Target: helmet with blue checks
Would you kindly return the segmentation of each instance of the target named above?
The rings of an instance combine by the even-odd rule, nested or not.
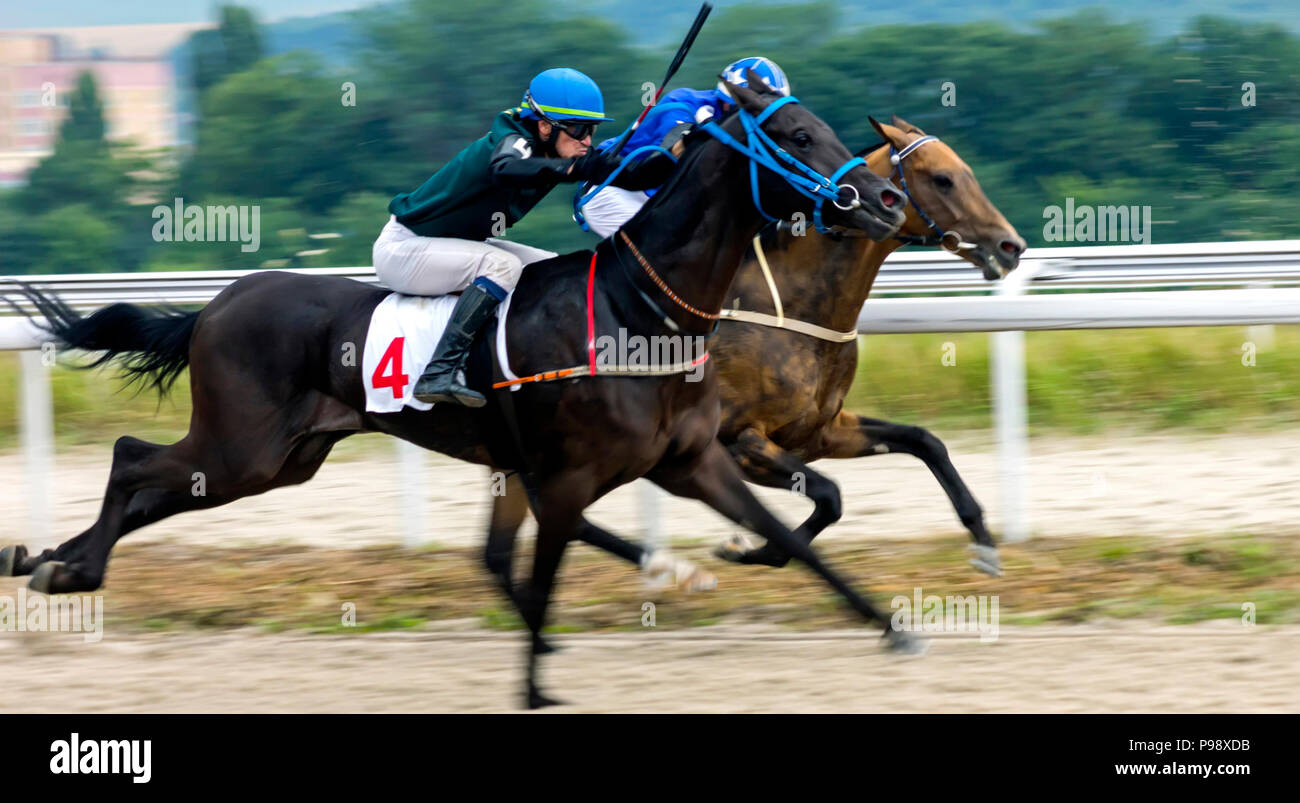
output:
[[[749,88],[746,70],[751,70],[758,75],[767,88],[787,97],[791,93],[790,84],[783,70],[773,60],[756,56],[743,58],[734,62],[724,69],[715,90],[719,100],[726,102],[734,101],[727,89],[727,83]]]
[[[594,124],[613,120],[604,115],[603,96],[596,82],[586,75],[572,68],[552,68],[542,72],[532,79],[521,103],[521,116],[527,119],[544,120],[553,123],[573,122]]]

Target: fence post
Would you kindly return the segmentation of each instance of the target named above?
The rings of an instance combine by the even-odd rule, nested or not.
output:
[[[636,483],[640,486],[639,492],[640,498],[640,508],[644,529],[643,533],[644,547],[649,553],[653,553],[668,546],[665,542],[663,535],[660,508],[663,492],[655,484],[643,478]]]
[[[1024,330],[992,332],[991,373],[995,427],[997,440],[1002,512],[1001,537],[1002,542],[1019,542],[1029,538],[1031,523],[1028,507],[1027,436],[1027,404]],[[1069,272],[1069,263],[1051,260],[1034,260],[1025,262],[998,283],[995,293],[1005,296],[1021,296],[1034,278],[1059,276]]]
[[[55,546],[53,539],[54,526],[52,470],[53,466],[53,417],[49,368],[44,364],[42,351],[22,350],[19,354],[21,370],[20,417],[20,436],[27,476],[28,526],[23,540],[37,550]]]
[[[1027,479],[1025,470],[1026,452],[1026,399],[1023,331],[991,332],[992,346],[993,402],[997,443],[1001,498],[1001,538],[1005,543],[1027,540],[1029,524],[1026,507]]]
[[[399,458],[402,515],[401,520],[403,544],[408,550],[420,547],[428,542],[426,514],[427,508],[427,494],[426,459],[423,448],[402,439],[396,439]]]
[[[1275,346],[1275,327],[1270,324],[1248,326],[1246,330],[1247,341],[1254,343],[1258,351],[1272,351]],[[1272,286],[1270,282],[1255,281],[1246,283],[1248,289],[1268,289]]]

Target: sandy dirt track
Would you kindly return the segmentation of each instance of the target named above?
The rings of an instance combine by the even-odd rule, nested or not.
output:
[[[902,659],[882,651],[872,631],[798,633],[736,625],[555,637],[566,648],[543,665],[546,690],[571,703],[560,711],[699,712],[1133,712],[1300,712],[1300,626],[1245,628],[1232,619],[1192,626],[1117,625],[1005,627],[996,643],[982,644],[970,636],[937,636],[925,658]],[[236,631],[177,634],[110,634],[99,644],[84,644],[78,634],[0,634],[0,665],[7,685],[0,712],[471,712],[516,710],[522,670],[523,637],[465,625],[428,632],[329,636]],[[1032,501],[1037,533],[1057,536],[1214,534],[1296,528],[1300,511],[1300,430],[1245,436],[1174,436],[1096,439],[1046,438],[1032,441]],[[330,460],[313,483],[174,518],[130,538],[205,544],[291,542],[338,547],[400,541],[402,474],[391,450],[380,441]],[[845,519],[824,536],[827,540],[927,536],[966,539],[940,490],[921,462],[900,454],[853,461],[823,461],[816,466],[839,481],[845,496]],[[447,545],[479,544],[488,511],[488,472],[429,454],[426,473],[428,538]],[[63,449],[57,456],[57,537],[64,540],[92,523],[98,511],[108,468],[108,449]],[[995,450],[977,435],[949,439],[955,462],[988,512],[996,533],[998,501]],[[0,528],[5,543],[27,541],[25,483],[21,454],[0,454]],[[732,533],[731,526],[697,503],[664,500],[664,530],[669,536],[707,538]],[[625,488],[596,504],[590,517],[628,536],[641,532],[637,489]],[[788,493],[759,489],[761,497],[790,524],[802,520],[810,505]]]
[[[1300,523],[1300,429],[1260,434],[1127,436],[1084,438],[1047,437],[1031,440],[1030,499],[1035,533],[1054,536],[1223,534],[1232,531],[1292,530]],[[401,542],[403,473],[389,438],[367,436],[343,443],[310,483],[240,500],[225,507],[176,516],[130,536],[130,541],[178,539],[193,544],[290,541],[330,547]],[[843,519],[823,539],[944,536],[966,537],[939,486],[921,462],[907,455],[883,455],[849,461],[823,460],[814,466],[840,483],[845,503]],[[488,517],[490,481],[487,470],[426,452],[424,517],[429,527],[424,539],[447,545],[480,544]],[[59,542],[79,533],[96,519],[108,473],[110,447],[62,449],[56,457],[56,519],[53,533]],[[995,450],[985,435],[956,434],[947,440],[955,464],[986,511],[993,532],[998,532],[998,476]],[[734,531],[732,525],[699,503],[664,497],[661,505],[664,534],[669,537],[722,538]],[[0,454],[0,518],[9,540],[27,542],[25,476],[21,453]],[[590,518],[615,532],[634,537],[641,533],[640,482],[617,490],[591,507]],[[792,527],[811,511],[811,504],[785,491],[757,488],[755,493]]]
[[[936,636],[924,657],[902,658],[886,653],[866,630],[796,633],[752,626],[720,626],[684,631],[555,636],[562,649],[543,665],[543,681],[549,692],[570,703],[554,712],[1300,712],[1300,627],[1243,629],[1239,624],[1219,622],[1177,627],[1139,625],[1003,628],[997,642],[981,643],[974,636]],[[522,673],[522,636],[467,628],[417,634],[376,634],[342,637],[250,633],[108,636],[98,644],[84,644],[79,634],[7,634],[0,642],[6,686],[2,712],[482,712],[515,710]]]

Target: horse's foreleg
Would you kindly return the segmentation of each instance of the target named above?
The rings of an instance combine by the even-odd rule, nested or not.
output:
[[[531,579],[518,595],[521,614],[531,634],[528,647],[525,703],[529,710],[560,703],[541,692],[538,682],[538,657],[549,651],[541,636],[557,572],[568,544],[581,531],[581,512],[593,498],[591,478],[581,472],[571,471],[553,478],[540,486],[538,504],[533,511],[539,521]]]
[[[524,485],[518,474],[512,474],[506,480],[505,494],[494,496],[488,535],[484,551],[484,561],[487,568],[510,603],[522,617],[526,604],[515,588],[513,580],[513,556],[518,532],[526,517],[529,506]],[[554,652],[554,648],[538,636],[535,640],[534,647],[538,655]]]
[[[665,575],[689,591],[709,590],[716,587],[716,578],[689,561],[669,555],[666,550],[653,553],[636,543],[621,537],[583,519],[578,539],[633,564],[642,570],[653,580]],[[509,599],[517,605],[512,582],[511,569],[517,534],[527,514],[528,504],[522,481],[516,473],[507,478],[504,494],[494,497],[484,558],[487,567]]]
[[[579,534],[580,540],[604,550],[638,566],[645,574],[647,581],[653,583],[667,582],[680,587],[689,592],[716,589],[717,581],[713,574],[700,568],[692,562],[673,555],[667,548],[651,552],[640,545],[624,539],[584,519]]]
[[[839,520],[842,513],[842,503],[839,488],[832,480],[812,469],[796,456],[784,450],[756,429],[750,428],[742,431],[729,451],[749,481],[768,487],[787,489],[806,496],[814,502],[814,511],[796,531],[809,543],[825,528]],[[754,549],[744,538],[733,538],[721,544],[714,553],[717,557],[734,562],[768,565],[776,567],[784,566],[791,558],[770,543]]]
[[[890,452],[909,454],[923,461],[946,493],[958,516],[973,538],[975,555],[971,562],[976,568],[993,575],[1001,575],[1001,566],[994,541],[985,525],[983,510],[955,468],[942,441],[924,428],[868,418],[842,411],[823,432],[827,458],[855,458]]]
[[[802,537],[789,530],[758,501],[750,491],[740,470],[722,445],[715,438],[697,459],[687,464],[658,467],[648,476],[666,490],[677,495],[702,501],[723,515],[758,534],[795,559],[803,563],[820,576],[848,602],[864,619],[881,624],[892,648],[913,653],[921,648],[920,642],[905,632],[892,629],[889,618],[858,593],[820,558]]]
[[[518,474],[512,474],[507,478],[504,494],[494,496],[487,540],[484,552],[484,561],[487,568],[511,602],[517,604],[514,594],[512,575],[512,561],[517,534],[527,515],[529,505],[523,484]]]

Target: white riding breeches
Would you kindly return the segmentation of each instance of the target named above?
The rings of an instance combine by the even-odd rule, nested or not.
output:
[[[529,264],[556,256],[553,252],[495,238],[479,241],[442,237],[425,237],[416,234],[391,217],[374,244],[372,254],[374,267],[379,278],[390,289],[406,294],[432,296],[462,291],[478,278],[485,277],[509,292],[514,288],[524,267]]]

